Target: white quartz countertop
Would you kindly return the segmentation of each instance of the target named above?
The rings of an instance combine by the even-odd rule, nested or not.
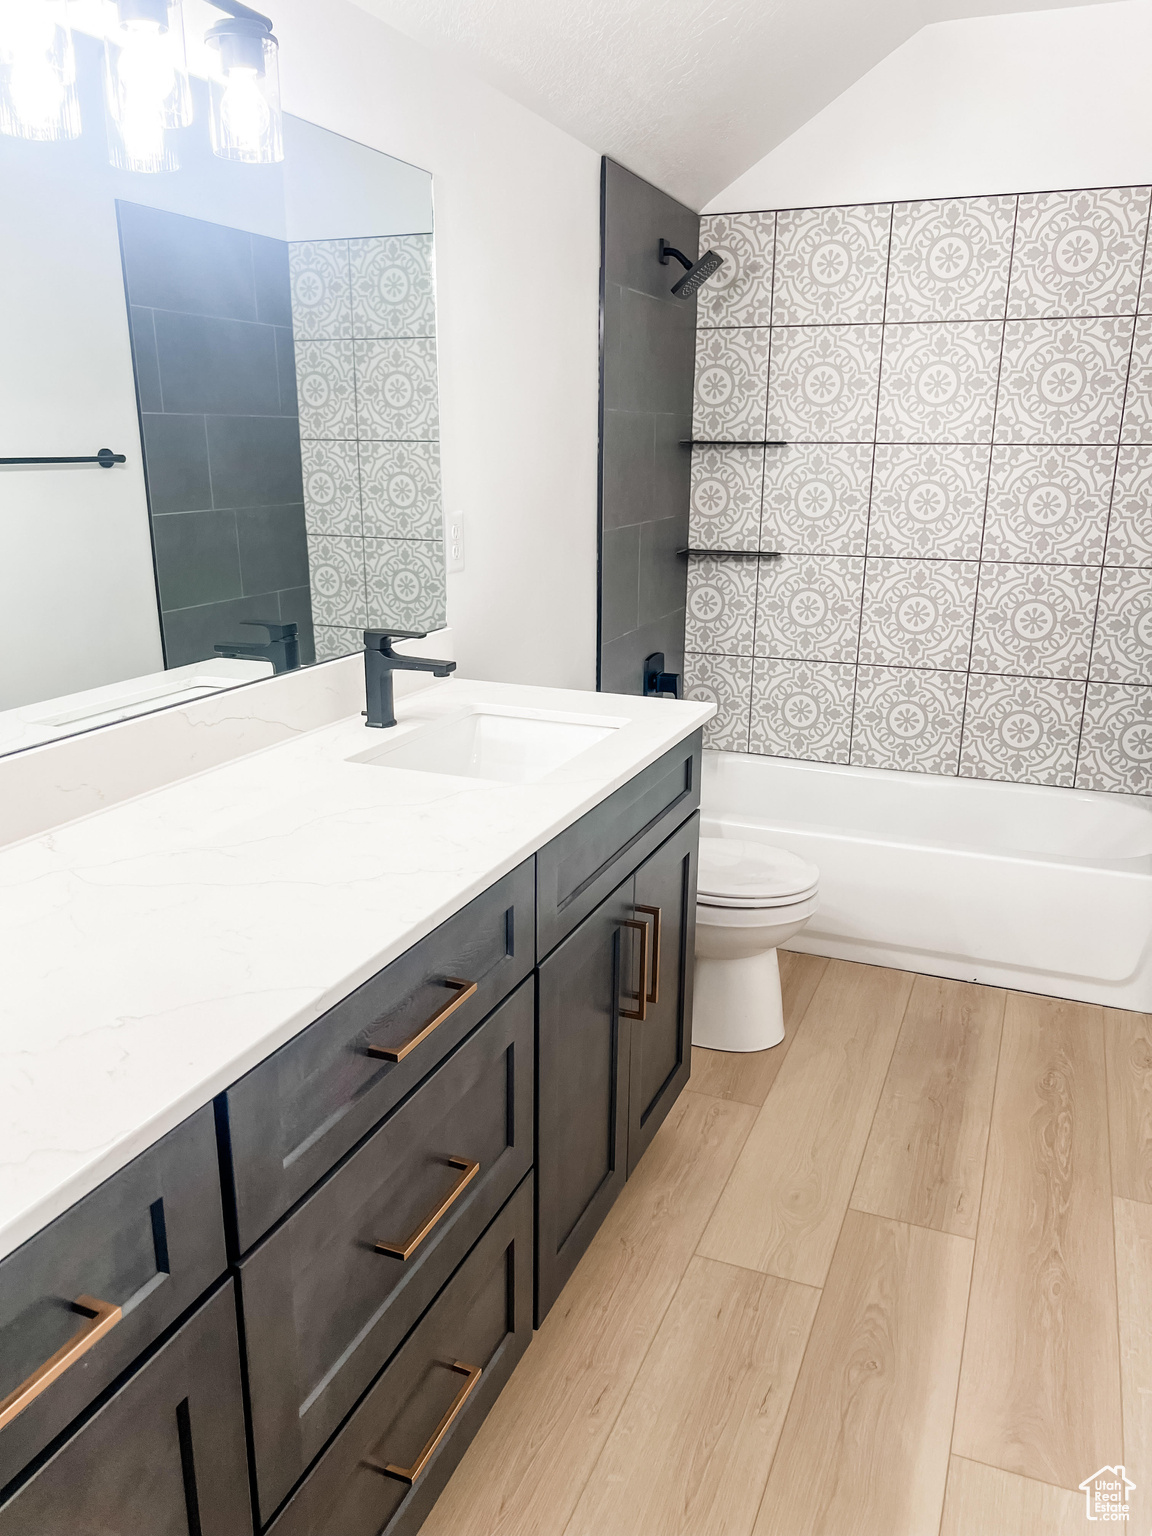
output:
[[[450,680],[396,701],[396,732],[367,731],[357,715],[0,851],[0,1256],[10,1251],[193,1112],[711,716],[712,705]],[[474,704],[552,711],[624,722],[608,737],[535,783],[510,783],[388,768],[348,761]]]

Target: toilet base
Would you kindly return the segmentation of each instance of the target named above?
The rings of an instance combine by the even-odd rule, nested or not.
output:
[[[695,972],[692,1039],[694,1046],[728,1052],[756,1052],[779,1044],[785,1036],[777,950],[773,948],[742,958],[715,959],[697,954]]]

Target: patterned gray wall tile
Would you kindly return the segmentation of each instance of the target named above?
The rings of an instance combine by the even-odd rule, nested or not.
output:
[[[754,664],[749,751],[756,753],[835,763],[849,762],[854,675],[853,665],[760,658]]]
[[[362,539],[308,535],[308,549],[310,580],[315,624],[355,627],[362,629],[368,624],[365,585],[364,546]]]
[[[759,547],[764,449],[697,449],[692,452],[689,544],[697,548],[731,548],[755,550]]]
[[[730,439],[763,440],[770,334],[766,328],[731,330],[699,330],[697,336],[693,435],[699,439]]]
[[[1070,566],[1043,566],[984,562],[981,567],[972,656],[972,671],[1078,679],[1086,678],[1099,578],[1097,570]]]
[[[367,622],[370,627],[396,626],[414,630],[441,628],[446,623],[443,543],[438,541],[419,541],[366,538],[364,542],[367,592]]]
[[[318,624],[314,626],[316,659],[318,662],[353,654],[363,649],[363,631],[359,629]]]
[[[1125,682],[1152,686],[1152,571],[1132,568],[1105,568],[1102,577],[1092,653],[1090,677],[1094,682]]]
[[[868,555],[963,559],[979,558],[988,472],[989,450],[984,446],[880,445],[876,448],[868,536]]]
[[[978,566],[974,561],[937,560],[929,561],[870,557],[867,561],[859,658],[862,664],[906,666],[964,671],[968,666]]]
[[[960,764],[960,776],[1070,787],[1073,783],[1085,684],[1061,680],[973,675],[969,679]]]
[[[820,323],[857,324],[878,322],[882,319],[891,209],[887,204],[783,212],[777,215],[773,324],[780,325]]]
[[[880,366],[881,326],[825,326],[774,328],[768,392],[767,437],[795,441],[872,441],[875,430],[876,398]]]
[[[856,661],[864,561],[857,557],[786,555],[777,560],[760,562],[754,651],[756,655],[831,662]]]
[[[358,339],[370,338],[433,337],[436,333],[431,234],[356,239],[349,242],[353,336]]]
[[[1125,396],[1121,439],[1125,444],[1152,443],[1152,316],[1142,315],[1136,319],[1132,348],[1131,363]]]
[[[1099,563],[1103,552],[1116,451],[1110,446],[1031,446],[997,445],[993,450],[982,556],[987,560],[1082,564]]]
[[[1119,451],[1108,533],[1106,560],[1107,565],[1152,567],[1152,447],[1132,447],[1122,446]]]
[[[957,774],[966,684],[965,673],[860,666],[857,677],[850,762],[862,766],[937,774]]]
[[[1046,319],[1010,321],[1006,324],[995,433],[996,442],[1050,442],[1113,443],[1117,440],[1131,345],[1132,321],[1124,318]]]
[[[360,446],[360,465],[363,507],[363,530],[366,536],[409,539],[434,540],[443,538],[443,521],[439,445],[433,442],[400,443],[392,442],[363,442]]]
[[[747,752],[748,744],[752,659],[745,657],[714,656],[686,651],[685,656],[684,698],[715,703],[718,712],[704,727],[705,746],[715,749]]]
[[[786,448],[766,451],[763,517],[761,521],[761,548],[811,554],[863,555],[865,548],[873,451],[871,444],[828,444],[790,443]]]
[[[317,241],[289,243],[289,262],[293,334],[296,339],[350,339],[352,334],[351,290],[348,241]]]
[[[358,459],[356,442],[301,439],[306,529],[308,533],[360,536],[362,532]]]
[[[356,366],[358,435],[362,439],[382,439],[407,441],[434,440],[439,437],[438,398],[435,341],[427,339],[354,342]]]
[[[700,251],[712,249],[724,258],[724,263],[697,294],[697,323],[699,327],[736,326],[768,326],[771,322],[772,266],[776,214],[772,213],[742,213],[705,217],[700,222]]]
[[[991,441],[1002,328],[998,322],[952,322],[886,327],[877,434],[878,441],[981,443]]]
[[[295,345],[300,430],[301,438],[324,438],[354,440],[356,436],[356,398],[353,344],[349,341],[297,341]]]
[[[756,558],[723,559],[695,557],[690,560],[690,576],[687,598],[685,649],[717,655],[752,655],[756,611]]]
[[[1133,794],[1152,795],[1152,688],[1110,684],[1088,683],[1076,787]]]
[[[1008,314],[1014,318],[1046,316],[1132,314],[1136,307],[1149,205],[1149,188],[1142,187],[1025,195],[1020,197]]]
[[[1016,200],[1013,196],[895,204],[885,317],[887,322],[1002,319],[1006,301]]]

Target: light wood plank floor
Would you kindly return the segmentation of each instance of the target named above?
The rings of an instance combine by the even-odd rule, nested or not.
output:
[[[780,954],[787,1034],[783,1045],[752,1057],[694,1051],[692,1078],[425,1525],[426,1536],[1064,1536],[1090,1528],[1079,1484],[1104,1465],[1124,1464],[1135,1487],[1129,1533],[1152,1533],[1152,1018],[796,954]]]

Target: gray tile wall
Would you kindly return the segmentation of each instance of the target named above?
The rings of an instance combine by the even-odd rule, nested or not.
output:
[[[446,624],[446,590],[440,474],[435,309],[431,234],[290,244],[292,312],[304,471],[304,499],[318,659],[360,650],[365,626],[431,630]]]
[[[692,464],[691,544],[747,554],[692,558],[689,574],[686,641],[688,693],[718,702],[709,744],[729,750],[933,773],[1152,795],[1152,261],[1146,261],[1150,188],[1126,188],[715,216],[702,220],[701,239],[728,259],[700,294],[695,381],[695,437],[785,439],[785,449],[697,449]]]

